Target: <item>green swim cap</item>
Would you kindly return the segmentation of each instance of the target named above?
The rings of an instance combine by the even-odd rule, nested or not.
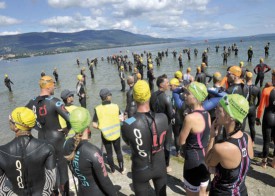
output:
[[[223,108],[229,115],[231,117],[241,123],[243,123],[244,118],[247,116],[249,109],[249,104],[247,100],[242,96],[238,94],[229,94],[231,95],[226,95],[221,99],[219,103]]]
[[[82,107],[78,107],[71,112],[70,117],[70,123],[73,130],[77,133],[81,133],[90,125],[91,121],[91,116],[88,110]]]
[[[195,82],[197,81],[190,83],[187,88],[193,95],[197,100],[201,102],[205,100],[208,95],[207,89],[205,85],[203,83]]]

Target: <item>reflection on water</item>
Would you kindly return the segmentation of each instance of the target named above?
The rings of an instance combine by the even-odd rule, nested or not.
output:
[[[55,66],[59,75],[59,81],[56,86],[55,96],[60,98],[60,94],[63,89],[67,89],[75,91],[77,81],[76,77],[80,72],[80,67],[86,67],[85,73],[87,77],[87,107],[93,116],[94,112],[94,107],[101,103],[99,92],[101,88],[106,88],[110,89],[113,95],[113,102],[119,104],[121,110],[125,110],[126,93],[120,92],[121,86],[116,65],[107,63],[106,56],[115,54],[128,55],[131,61],[133,61],[131,52],[141,53],[144,51],[151,52],[154,60],[158,51],[169,49],[169,56],[162,59],[160,68],[155,66],[154,72],[156,76],[166,73],[170,79],[179,68],[177,58],[173,58],[172,51],[176,50],[178,54],[185,48],[191,48],[191,61],[187,61],[187,55],[183,53],[183,72],[188,67],[192,68],[192,74],[195,75],[196,66],[201,64],[201,52],[210,46],[208,72],[213,73],[218,70],[224,75],[227,67],[222,65],[222,59],[221,55],[223,45],[230,46],[234,43],[238,44],[239,54],[237,57],[232,53],[228,60],[228,65],[239,64],[240,61],[244,61],[247,68],[251,71],[258,62],[260,57],[264,57],[264,47],[267,42],[270,42],[270,55],[264,62],[274,68],[273,63],[275,60],[274,54],[275,50],[275,38],[265,39],[253,40],[241,42],[238,40],[207,42],[190,42],[174,43],[127,47],[97,50],[36,57],[27,58],[16,61],[0,61],[0,76],[3,82],[5,72],[15,84],[12,87],[14,93],[9,93],[4,83],[0,89],[0,123],[1,127],[0,132],[0,145],[5,143],[13,137],[13,133],[9,131],[8,118],[8,114],[16,107],[26,105],[29,100],[39,94],[39,87],[38,83],[41,71],[44,70],[47,75],[52,75]],[[92,79],[86,62],[87,58],[92,59],[98,57],[98,66],[94,68],[95,78]],[[253,46],[254,54],[251,64],[246,63],[248,46]],[[219,54],[215,52],[215,45],[220,44]],[[197,57],[194,56],[193,51],[196,47],[199,52]],[[77,67],[76,62],[76,58],[80,58],[81,66]],[[270,73],[266,74],[265,81],[270,81]],[[77,95],[75,96],[75,104],[80,106]],[[102,56],[105,58],[104,61],[100,61]],[[146,77],[146,68],[143,75]],[[130,73],[125,74],[130,76]],[[144,63],[146,62],[144,57]]]

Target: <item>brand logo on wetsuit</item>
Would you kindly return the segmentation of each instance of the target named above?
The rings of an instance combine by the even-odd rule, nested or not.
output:
[[[246,157],[247,155],[247,153],[246,148],[243,148],[242,151],[242,157]]]
[[[107,172],[105,166],[103,158],[97,151],[94,155],[96,158],[97,156],[98,161],[101,165],[101,166],[103,173],[104,176],[107,176]]]
[[[16,165],[16,169],[19,173],[19,177],[18,175],[17,178],[16,177],[18,183],[18,187],[22,189],[24,188],[23,180],[22,177],[22,173],[21,168],[22,170],[22,165],[20,161],[18,160],[16,160],[15,165]]]
[[[79,156],[80,152],[78,151],[77,150],[74,160],[72,161],[72,165],[74,169],[74,171],[77,177],[80,181],[82,185],[86,187],[90,186],[90,185],[85,176],[80,173],[79,164]]]
[[[142,135],[139,129],[134,129],[134,134],[136,138],[135,140],[137,145],[137,150],[140,152],[138,152],[140,156],[145,157],[147,157],[147,153],[143,150],[139,148],[143,145]]]

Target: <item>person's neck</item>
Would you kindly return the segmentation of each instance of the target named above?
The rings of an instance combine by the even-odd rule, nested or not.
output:
[[[84,140],[88,140],[89,138],[88,129],[89,131],[88,127],[83,133],[81,139]]]
[[[234,84],[239,84],[243,83],[242,79],[239,78],[234,80]]]
[[[250,80],[245,83],[249,86],[251,86],[253,84],[252,81],[253,80]]]
[[[220,82],[216,82],[214,85],[214,87],[221,87]]]
[[[50,93],[44,89],[41,89],[40,96],[50,96]]]
[[[137,106],[137,112],[142,113],[146,113],[150,111],[150,109],[149,102],[144,102],[146,103],[138,103]]]
[[[204,109],[200,103],[195,103],[195,104],[191,106],[192,110],[204,110]]]
[[[160,87],[158,90],[164,92],[165,92],[165,89]]]

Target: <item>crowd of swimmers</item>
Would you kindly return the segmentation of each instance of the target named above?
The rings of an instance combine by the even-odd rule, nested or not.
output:
[[[107,173],[113,174],[117,170],[123,175],[127,173],[121,148],[121,138],[131,148],[131,167],[133,187],[136,196],[148,195],[149,180],[153,180],[155,195],[166,195],[167,175],[174,169],[170,162],[172,142],[176,150],[175,156],[184,158],[183,175],[183,187],[188,195],[248,195],[245,181],[254,153],[253,147],[255,140],[255,124],[262,125],[263,145],[261,166],[265,168],[269,165],[275,169],[275,159],[268,161],[270,140],[275,141],[275,88],[275,69],[271,71],[272,79],[264,84],[264,75],[271,70],[270,66],[266,65],[263,58],[259,59],[259,64],[253,70],[257,77],[254,85],[252,71],[245,68],[243,61],[237,65],[229,66],[224,77],[219,71],[211,74],[207,73],[208,61],[208,49],[202,52],[202,63],[197,68],[196,76],[191,76],[191,68],[186,68],[186,73],[182,73],[182,54],[178,56],[180,70],[175,72],[173,78],[169,79],[167,75],[154,76],[154,60],[159,67],[162,59],[168,56],[168,50],[159,52],[154,59],[152,53],[145,51],[141,54],[133,54],[133,64],[127,55],[115,55],[107,57],[108,63],[116,65],[121,82],[122,92],[126,91],[126,81],[129,87],[126,96],[126,107],[124,113],[118,105],[112,102],[112,92],[106,88],[101,89],[99,93],[101,103],[95,107],[93,118],[86,108],[86,80],[85,67],[81,68],[80,73],[77,77],[76,93],[79,97],[80,107],[74,105],[74,92],[65,88],[61,93],[61,100],[54,96],[55,85],[59,79],[56,67],[53,73],[54,79],[42,72],[39,82],[40,94],[22,107],[15,108],[9,116],[10,129],[15,133],[15,139],[0,147],[0,195],[70,195],[68,169],[78,179],[77,194],[81,196],[100,195],[119,195]],[[101,132],[102,149],[89,142],[92,133],[90,125]],[[87,63],[91,74],[91,78],[95,78],[93,67],[99,62],[87,59]],[[11,80],[5,74],[5,83],[10,91]],[[31,131],[34,127],[38,132],[38,138],[33,137]],[[113,157],[113,148],[117,156],[118,168],[115,164]],[[250,135],[245,132],[247,119],[249,125]],[[143,68],[147,68],[147,82],[144,78]],[[105,148],[108,166],[106,167],[103,152]],[[170,89],[172,93],[172,99],[165,93]],[[190,48],[184,51],[190,58]],[[147,59],[147,64],[143,61],[145,54]],[[214,174],[214,179],[210,180],[210,174]],[[76,63],[80,68],[80,59]],[[173,51],[173,56],[176,57],[177,53]],[[157,90],[153,89],[156,83]],[[275,148],[272,156],[275,157]],[[237,47],[233,45],[234,52]]]

